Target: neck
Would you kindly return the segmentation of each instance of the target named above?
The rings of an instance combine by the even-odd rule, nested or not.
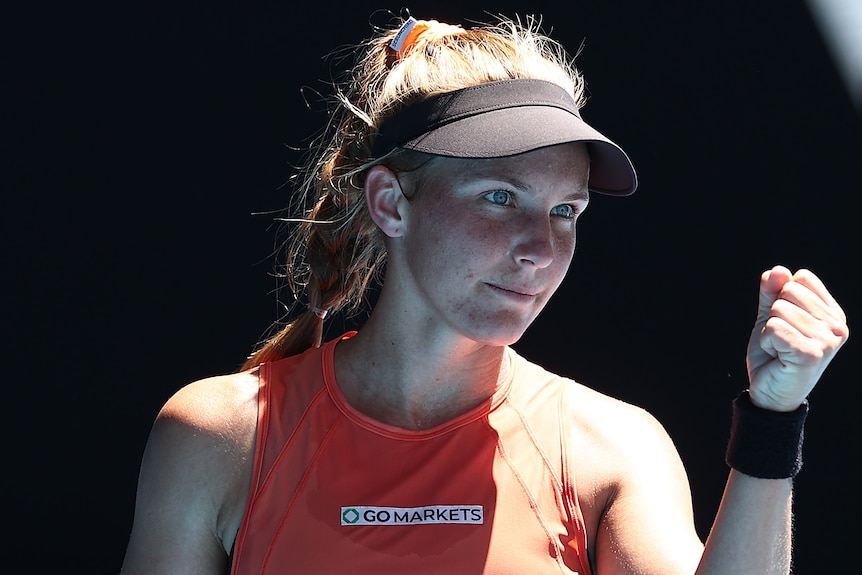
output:
[[[336,379],[348,402],[356,409],[381,422],[407,429],[427,429],[444,423],[476,407],[487,400],[504,384],[509,374],[506,348],[501,346],[486,346],[462,339],[436,337],[432,334],[411,331],[393,326],[404,326],[404,322],[388,322],[376,312],[354,338],[339,343],[335,355]]]

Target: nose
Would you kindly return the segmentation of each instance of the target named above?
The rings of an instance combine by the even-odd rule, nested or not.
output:
[[[554,256],[554,239],[550,221],[546,218],[532,218],[520,224],[520,229],[513,235],[511,253],[516,263],[520,265],[530,265],[540,268],[545,268],[553,262]]]

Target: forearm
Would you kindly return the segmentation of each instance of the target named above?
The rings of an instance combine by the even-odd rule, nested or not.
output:
[[[703,575],[754,573],[765,575],[787,575],[790,570],[791,555],[792,497],[792,479],[758,479],[732,469],[715,521],[706,543],[704,553],[696,574]]]

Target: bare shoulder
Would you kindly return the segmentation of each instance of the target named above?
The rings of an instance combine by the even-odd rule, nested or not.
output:
[[[255,372],[244,372],[199,380],[180,389],[162,407],[153,426],[147,448],[156,451],[160,458],[148,459],[145,453],[145,464],[159,465],[179,456],[186,473],[200,473],[212,488],[229,487],[212,484],[216,481],[235,481],[238,474],[251,465],[257,421],[258,379]]]
[[[652,476],[661,481],[671,477],[658,477],[666,474],[673,475],[674,481],[685,474],[675,445],[662,424],[651,413],[640,407],[607,395],[577,383],[571,400],[571,418],[579,452],[585,454],[579,476],[591,478],[595,483],[615,492],[627,482],[645,479]]]
[[[571,404],[571,416],[578,429],[602,445],[605,449],[611,448],[624,454],[630,452],[634,455],[650,444],[657,448],[671,447],[670,440],[663,426],[651,413],[640,407],[602,393],[576,382]]]
[[[663,426],[652,414],[641,408],[577,384],[571,403],[573,444],[577,446],[577,458],[572,458],[578,492],[587,529],[593,544],[590,550],[599,572],[619,572],[619,558],[638,558],[656,569],[648,572],[674,573],[693,572],[702,551],[702,544],[695,532],[690,488],[687,475],[675,445]]]
[[[252,371],[198,380],[179,389],[162,407],[151,430],[141,465],[133,529],[123,568],[124,573],[149,572],[221,573],[225,569],[227,555],[243,514],[250,482],[257,417],[258,377]]]
[[[177,391],[164,405],[158,415],[156,424],[178,424],[185,427],[220,436],[227,434],[226,438],[240,440],[249,430],[253,432],[256,419],[257,407],[258,379],[255,370],[203,379],[189,384]]]

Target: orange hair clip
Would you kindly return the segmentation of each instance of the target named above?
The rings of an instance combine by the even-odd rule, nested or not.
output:
[[[388,47],[396,53],[396,58],[399,60],[403,59],[415,46],[420,36],[430,28],[427,24],[418,21],[411,16],[402,26],[396,35],[390,43]]]

